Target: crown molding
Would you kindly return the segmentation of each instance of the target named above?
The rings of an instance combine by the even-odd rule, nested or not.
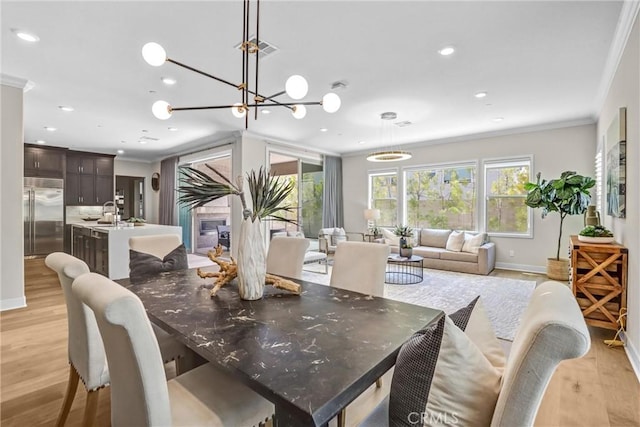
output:
[[[23,92],[27,92],[34,87],[34,83],[28,80],[21,78],[1,73],[0,72],[0,84],[7,86],[12,87],[23,90]]]
[[[602,79],[595,99],[596,115],[594,119],[599,115],[614,78],[627,43],[640,8],[640,0],[623,1],[614,37],[606,61]]]

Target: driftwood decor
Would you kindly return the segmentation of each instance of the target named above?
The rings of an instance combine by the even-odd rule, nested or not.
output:
[[[234,258],[230,257],[230,262],[219,258],[223,251],[222,246],[218,245],[214,251],[208,251],[208,258],[215,263],[219,265],[220,269],[218,272],[205,272],[198,268],[197,271],[198,276],[204,279],[209,278],[215,278],[214,286],[211,290],[211,297],[215,296],[217,291],[237,277],[237,264]],[[273,275],[266,273],[265,284],[274,286],[276,288],[286,290],[294,294],[300,294],[301,289],[300,285],[292,281]]]

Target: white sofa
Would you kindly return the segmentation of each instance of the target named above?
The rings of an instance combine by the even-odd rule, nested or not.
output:
[[[495,244],[487,241],[486,233],[476,233],[464,232],[465,241],[461,250],[447,250],[447,243],[453,231],[424,228],[415,228],[413,238],[407,239],[413,247],[413,254],[424,257],[423,266],[429,268],[467,273],[487,275],[495,268]],[[390,245],[392,253],[399,253],[399,237],[395,236],[390,229],[382,229],[384,242]]]

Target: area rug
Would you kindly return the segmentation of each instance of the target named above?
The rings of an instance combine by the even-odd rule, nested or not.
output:
[[[440,309],[447,313],[451,313],[467,305],[471,300],[480,295],[492,324],[497,337],[506,340],[512,341],[519,324],[520,320],[535,287],[535,281],[531,281],[489,276],[482,276],[428,269],[424,269],[424,277],[422,282],[414,285],[385,285],[385,297],[395,300],[422,306]],[[331,266],[328,274],[322,274],[325,266],[312,265],[304,267],[303,280],[328,285],[330,280]],[[189,255],[189,267],[212,266],[212,262],[206,258]]]

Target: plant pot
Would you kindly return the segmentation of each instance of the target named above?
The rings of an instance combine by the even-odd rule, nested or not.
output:
[[[264,292],[266,273],[266,260],[264,244],[261,232],[261,221],[258,219],[251,221],[251,217],[243,220],[240,232],[240,237],[238,245],[237,274],[238,285],[240,298],[244,300],[257,300],[262,298]]]
[[[569,281],[569,259],[562,259],[557,260],[554,258],[548,258],[547,267],[547,275],[549,279],[561,281]]]
[[[399,254],[401,257],[410,258],[411,258],[413,252],[412,248],[402,248],[402,246],[399,250]]]
[[[593,243],[606,244],[613,243],[614,241],[614,237],[594,237],[578,235],[578,240],[587,243]]]

